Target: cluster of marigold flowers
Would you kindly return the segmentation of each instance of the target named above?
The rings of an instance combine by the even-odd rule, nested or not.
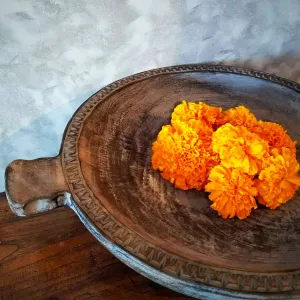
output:
[[[289,136],[281,125],[275,123],[259,121],[246,107],[241,106],[224,111],[219,107],[210,106],[203,103],[188,103],[184,101],[177,106],[172,113],[171,124],[162,127],[153,146],[152,164],[154,169],[161,171],[161,176],[172,183],[178,188],[185,190],[191,189],[204,190],[210,193],[208,198],[214,203],[210,206],[224,218],[232,218],[236,216],[241,219],[248,217],[253,209],[257,209],[257,201],[269,208],[274,209],[290,200],[295,194],[300,185],[300,179],[298,175],[299,167],[296,157],[296,143]]]

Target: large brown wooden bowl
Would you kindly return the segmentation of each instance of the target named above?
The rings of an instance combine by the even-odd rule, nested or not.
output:
[[[220,218],[210,207],[211,203],[204,192],[179,190],[161,177],[151,166],[152,144],[163,125],[169,123],[171,113],[175,106],[183,100],[196,102],[200,101],[226,109],[243,104],[253,111],[258,119],[276,122],[284,126],[293,140],[300,142],[300,85],[272,75],[233,67],[210,65],[183,65],[148,71],[122,79],[102,89],[90,98],[77,110],[67,127],[63,140],[60,154],[56,157],[28,161],[18,160],[8,166],[6,174],[6,191],[12,209],[19,215],[27,215],[51,209],[64,204],[72,207],[96,238],[125,263],[146,276],[177,291],[203,299],[210,298],[272,298],[298,297],[300,293],[300,197],[299,193],[289,202],[275,211],[258,207],[246,220]],[[297,154],[300,161],[298,145]]]

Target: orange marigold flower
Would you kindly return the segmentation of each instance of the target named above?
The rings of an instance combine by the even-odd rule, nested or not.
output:
[[[196,103],[183,101],[182,103],[176,106],[172,114],[171,123],[173,124],[174,121],[179,120],[185,122],[187,122],[191,120],[198,120],[202,122],[211,128],[212,126],[220,115],[222,111],[222,109],[223,108],[210,106],[202,102]]]
[[[294,142],[286,132],[286,130],[280,125],[276,123],[270,122],[268,122],[258,121],[257,126],[253,127],[252,131],[254,132],[258,135],[263,139],[267,141],[271,149],[276,148],[281,150],[283,146],[284,147],[291,149],[295,154],[296,152],[296,142]]]
[[[168,125],[163,127],[152,147],[153,151],[152,161],[153,169],[161,171],[161,176],[169,181],[179,188],[185,190],[194,188],[198,190],[202,189],[207,180],[210,169],[219,163],[219,157],[211,152],[209,148],[205,148],[196,130],[188,126],[186,123],[177,120],[174,121],[172,126]]]
[[[185,122],[188,126],[196,131],[200,140],[202,141],[202,145],[206,148],[211,148],[212,136],[213,132],[214,132],[211,126],[208,125],[202,121],[193,119],[191,119]],[[172,123],[174,124],[177,122],[175,121]]]
[[[266,164],[265,169],[260,172],[259,177],[255,182],[258,190],[258,202],[272,209],[274,209],[284,203],[285,203],[291,199],[300,185],[300,177],[297,175],[299,170],[299,164],[296,159],[294,152],[290,148],[283,147],[280,152],[276,149],[272,150],[272,156],[267,160]]]
[[[243,172],[252,175],[257,174],[261,167],[262,160],[268,156],[268,144],[257,135],[251,132],[242,126],[234,126],[228,123],[219,128],[213,133],[212,140],[212,150],[220,155],[221,163],[227,168],[241,168]]]
[[[270,208],[274,209],[292,198],[296,191],[300,187],[299,164],[296,159],[296,144],[287,134],[283,127],[276,123],[259,121],[255,117],[249,110],[243,106],[236,107],[223,112],[221,108],[213,107],[203,103],[188,103],[184,101],[175,108],[172,114],[171,125],[163,126],[153,146],[152,164],[154,169],[161,171],[161,176],[179,188],[185,190],[194,188],[200,191],[205,185],[205,190],[210,193],[209,198],[214,203],[210,206],[224,218],[232,218],[236,216],[242,219],[250,215],[253,208],[257,208],[255,197],[257,197],[259,202]]]
[[[254,197],[257,195],[257,189],[253,185],[252,176],[247,175],[240,169],[227,168],[222,165],[218,165],[212,169],[209,175],[209,183],[205,187],[205,191],[210,192],[209,199],[214,202],[211,207],[218,212],[218,214],[224,218],[232,218],[236,216],[241,219],[243,219],[250,215],[252,208],[256,209],[257,207],[256,202]]]
[[[197,103],[183,101],[182,103],[176,106],[172,114],[171,123],[172,124],[178,120],[186,123],[190,127],[194,129],[198,134],[202,142],[204,147],[210,147],[212,139],[213,129],[213,125],[216,121],[220,114],[221,114],[222,110],[221,108],[213,107],[201,102]]]
[[[232,108],[228,110],[223,112],[219,117],[217,121],[218,126],[219,125],[223,125],[227,123],[229,123],[233,125],[234,126],[243,126],[250,130],[257,124],[257,120],[253,113],[250,112],[250,110],[243,106],[237,106],[239,107]]]

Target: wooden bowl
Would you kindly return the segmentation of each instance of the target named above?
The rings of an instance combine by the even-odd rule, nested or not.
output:
[[[300,295],[300,197],[299,193],[289,202],[276,210],[258,208],[245,220],[220,218],[210,207],[211,203],[204,192],[178,190],[151,168],[151,146],[162,126],[169,123],[171,113],[175,106],[183,100],[196,102],[201,101],[211,105],[221,106],[225,109],[239,105],[244,105],[253,111],[258,119],[276,122],[284,126],[293,140],[300,142],[300,85],[273,75],[233,67],[212,65],[184,65],[151,70],[124,78],[105,87],[91,97],[78,109],[67,126],[59,155],[54,158],[45,158],[29,161],[18,160],[8,165],[6,173],[6,191],[12,210],[19,215],[27,215],[49,210],[61,205],[68,205],[75,210],[85,225],[99,241],[120,259],[135,270],[159,283],[182,293],[203,299],[231,298],[256,299],[275,297],[276,299]],[[297,154],[300,161],[299,143]]]

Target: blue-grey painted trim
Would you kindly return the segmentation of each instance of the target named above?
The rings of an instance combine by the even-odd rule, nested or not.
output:
[[[175,291],[201,300],[219,300],[242,299],[248,300],[252,299],[261,300],[265,299],[272,300],[283,300],[300,299],[300,295],[296,292],[284,292],[280,294],[276,293],[244,293],[232,290],[228,290],[177,278],[160,271],[154,268],[132,255],[121,247],[116,244],[98,229],[89,218],[72,199],[70,199],[66,204],[77,214],[83,224],[100,243],[117,258],[125,264],[140,274],[159,284]]]

